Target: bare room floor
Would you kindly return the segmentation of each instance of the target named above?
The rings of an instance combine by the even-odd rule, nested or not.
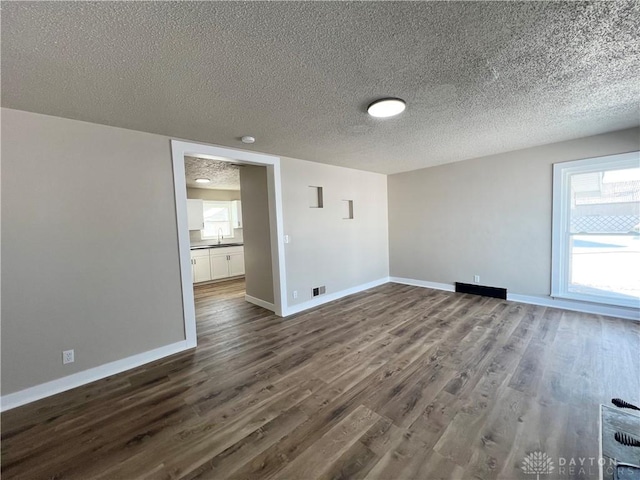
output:
[[[2,478],[282,478],[297,479],[330,478],[425,479],[448,478],[536,478],[520,469],[525,455],[541,451],[554,461],[554,478],[598,478],[597,464],[580,471],[559,470],[570,459],[597,459],[598,453],[598,405],[618,396],[640,404],[640,325],[635,322],[395,284],[387,284],[285,319],[245,302],[242,279],[196,288],[199,345],[196,349],[2,414]]]

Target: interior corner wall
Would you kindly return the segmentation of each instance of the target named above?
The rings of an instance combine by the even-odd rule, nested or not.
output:
[[[552,167],[554,163],[635,151],[639,149],[640,130],[635,128],[595,136],[392,175],[388,177],[389,204],[390,276],[447,284],[458,282],[472,283],[475,275],[480,275],[481,284],[506,288],[512,293],[536,296],[549,296],[551,275],[552,177]]]
[[[185,340],[170,143],[167,137],[2,108],[2,282],[2,396],[114,361]],[[62,366],[62,350],[75,349],[75,363]]]
[[[274,304],[274,291],[272,261],[268,187],[267,180],[267,168],[262,166],[243,165],[240,169],[240,178],[242,197],[242,209],[246,291],[247,295],[271,304]]]
[[[326,286],[326,294],[334,294],[387,278],[389,273],[388,251],[387,184],[386,175],[283,157],[280,164],[282,183],[283,222],[284,234],[289,236],[290,242],[284,245],[285,253],[287,296],[289,307],[311,301],[313,287]],[[309,186],[322,187],[323,197],[323,208],[310,208]],[[344,200],[353,200],[353,219],[345,219]],[[297,291],[297,298],[293,298],[293,291]]]

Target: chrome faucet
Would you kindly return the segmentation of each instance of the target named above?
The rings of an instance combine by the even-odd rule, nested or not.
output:
[[[217,237],[218,235],[218,245],[222,244],[221,243],[221,239],[225,238],[224,237],[221,228],[218,228]]]

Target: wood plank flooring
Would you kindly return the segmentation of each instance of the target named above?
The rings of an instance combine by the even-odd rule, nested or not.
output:
[[[285,319],[245,302],[242,279],[195,288],[199,346],[195,349],[2,414],[2,479],[22,478],[133,479],[418,479],[471,478],[536,479],[520,469],[524,456],[535,451],[545,452],[555,461],[555,471],[543,478],[597,478],[598,444],[598,405],[618,396],[640,404],[640,324],[630,321],[389,283]],[[562,470],[561,459],[585,459],[581,470]]]

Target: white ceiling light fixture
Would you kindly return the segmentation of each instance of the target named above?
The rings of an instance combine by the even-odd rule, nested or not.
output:
[[[406,104],[404,100],[397,98],[384,98],[375,101],[368,106],[367,111],[371,116],[379,118],[385,118],[397,115],[404,111],[406,107]]]
[[[211,182],[211,180],[207,178],[197,178],[196,177],[195,182],[201,184],[206,184]]]
[[[251,144],[255,142],[256,141],[255,137],[246,135],[241,138],[241,141],[246,144]]]

